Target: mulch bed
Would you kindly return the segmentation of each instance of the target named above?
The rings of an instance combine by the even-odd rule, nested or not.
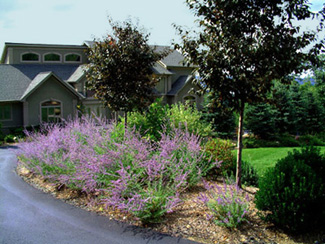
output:
[[[325,237],[325,230],[318,230],[312,233],[301,235],[291,235],[276,228],[271,224],[265,223],[258,217],[257,210],[254,205],[254,194],[258,188],[244,188],[249,194],[251,198],[250,207],[249,222],[243,224],[240,228],[231,230],[224,227],[217,226],[211,221],[207,220],[206,215],[208,210],[204,205],[197,202],[196,200],[201,191],[205,191],[203,185],[201,184],[181,194],[183,202],[175,208],[173,213],[167,214],[163,222],[159,224],[143,225],[140,221],[135,219],[132,215],[126,214],[111,208],[107,208],[99,202],[98,196],[94,195],[87,195],[78,191],[69,189],[49,182],[43,179],[40,175],[36,175],[28,171],[26,168],[18,167],[17,172],[25,181],[36,188],[48,193],[65,202],[93,212],[106,216],[110,219],[126,222],[132,225],[140,226],[152,229],[159,232],[196,241],[200,243],[206,243],[210,244],[215,243],[265,243],[280,244],[315,243],[316,240],[321,244]],[[216,184],[222,182],[212,182]]]

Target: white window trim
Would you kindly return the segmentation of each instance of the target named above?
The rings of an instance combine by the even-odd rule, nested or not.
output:
[[[39,53],[31,51],[27,52],[21,53],[20,57],[20,61],[26,63],[40,63],[41,61],[41,55]],[[28,54],[30,53],[38,55],[38,59],[37,61],[23,60],[23,55]]]
[[[78,53],[68,53],[64,55],[64,63],[82,63],[82,55]],[[69,55],[76,55],[80,56],[80,61],[66,61],[66,56],[68,56]]]
[[[63,102],[59,100],[55,99],[50,98],[52,99],[47,99],[40,102],[39,107],[39,116],[40,124],[45,123],[42,120],[42,104],[45,102],[52,101],[59,102],[60,104],[61,113],[60,117],[62,120],[63,116]]]
[[[10,119],[0,119],[1,122],[12,121],[13,119],[13,113],[12,104],[8,104],[10,108]]]
[[[62,55],[60,53],[54,52],[46,52],[48,53],[44,53],[43,56],[43,62],[46,63],[61,63],[62,61]],[[49,54],[52,54],[59,55],[60,59],[59,61],[47,61],[45,60],[45,56]]]

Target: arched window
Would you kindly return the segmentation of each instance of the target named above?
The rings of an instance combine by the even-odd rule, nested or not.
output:
[[[61,56],[60,54],[52,53],[46,53],[48,54],[44,54],[44,62],[60,62],[61,60]]]
[[[183,97],[183,102],[187,105],[193,106],[196,102],[196,97],[191,95],[186,95],[188,96]]]
[[[39,54],[31,52],[27,53],[25,53],[21,55],[21,61],[34,62],[38,62],[40,60],[39,55]]]
[[[80,63],[81,61],[81,56],[78,54],[73,53],[65,55],[65,62],[69,62]]]
[[[41,103],[41,118],[42,122],[49,123],[57,123],[61,122],[61,117],[62,113],[61,102],[57,101],[46,101]]]

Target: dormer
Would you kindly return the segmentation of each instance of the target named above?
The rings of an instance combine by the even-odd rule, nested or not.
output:
[[[2,55],[0,63],[7,64],[26,64],[30,63],[49,64],[81,64],[86,62],[86,58],[85,51],[88,47],[85,45],[66,45],[44,44],[37,44],[15,43],[5,43],[5,46]]]

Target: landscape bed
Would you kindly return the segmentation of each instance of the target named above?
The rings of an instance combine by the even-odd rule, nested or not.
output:
[[[123,125],[109,124],[97,119],[84,119],[67,122],[64,127],[57,125],[52,125],[43,129],[41,133],[31,133],[26,141],[19,144],[18,158],[19,162],[17,171],[27,182],[71,204],[108,216],[108,218],[126,222],[130,224],[146,227],[174,236],[187,238],[202,243],[312,243],[316,240],[322,240],[325,234],[324,230],[298,236],[290,235],[285,233],[271,224],[266,223],[261,220],[254,203],[255,194],[258,189],[251,187],[245,187],[243,192],[236,188],[222,178],[206,181],[203,177],[212,167],[219,167],[220,163],[207,160],[201,147],[201,139],[196,135],[176,129],[169,134],[162,134],[160,141],[154,142],[149,141],[133,130],[125,129]],[[216,217],[221,212],[221,216]]]
[[[144,225],[139,221],[135,219],[131,216],[111,208],[106,209],[103,205],[98,203],[98,198],[94,195],[89,195],[73,190],[66,188],[59,188],[59,186],[46,180],[39,175],[34,174],[22,167],[18,167],[17,172],[24,180],[36,188],[49,194],[67,203],[81,208],[87,211],[91,211],[105,216],[109,219],[128,223],[129,224],[149,228],[159,232],[196,241],[196,242],[209,244],[216,243],[262,243],[266,244],[275,243],[281,244],[284,243],[289,244],[308,243],[313,244],[317,240],[322,240],[325,236],[325,230],[318,230],[312,233],[300,235],[291,235],[286,233],[270,224],[265,223],[258,217],[256,209],[253,202],[255,193],[258,188],[249,187],[245,188],[251,197],[250,206],[251,212],[248,217],[249,222],[237,229],[230,229],[216,225],[211,221],[207,220],[206,215],[207,209],[204,205],[197,203],[196,199],[202,191],[205,191],[202,183],[199,183],[196,187],[181,194],[183,202],[175,208],[174,212],[166,215],[165,220],[159,224]],[[218,184],[222,185],[222,181],[219,181]]]

